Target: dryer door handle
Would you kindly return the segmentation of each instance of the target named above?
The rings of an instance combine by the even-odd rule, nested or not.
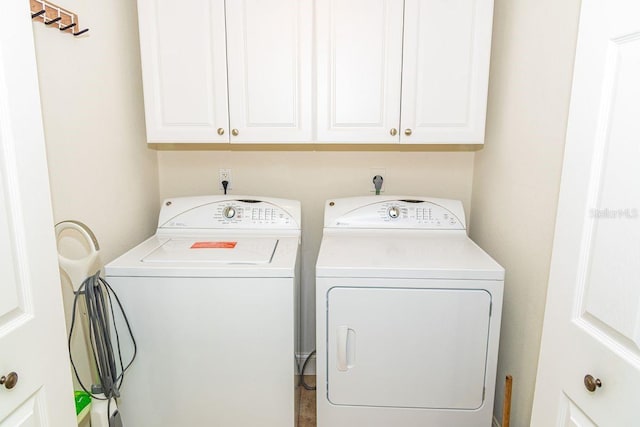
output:
[[[355,358],[355,331],[347,326],[345,324],[337,327],[336,335],[337,337],[337,355],[336,366],[338,370],[343,372],[346,371],[354,366]]]

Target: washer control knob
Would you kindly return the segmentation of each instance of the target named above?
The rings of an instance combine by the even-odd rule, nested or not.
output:
[[[388,216],[393,219],[398,218],[400,215],[400,210],[398,207],[394,206],[388,209]]]
[[[228,206],[224,208],[223,212],[223,216],[228,219],[231,219],[235,217],[236,213],[236,209],[232,206]]]

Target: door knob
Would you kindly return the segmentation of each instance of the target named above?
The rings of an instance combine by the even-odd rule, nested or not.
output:
[[[396,128],[392,128],[390,131],[390,135],[393,136],[395,136],[397,134],[397,130]]]
[[[404,133],[405,133],[406,136],[408,136],[412,135],[412,130],[410,129],[405,129]]]
[[[225,131],[224,130],[223,128],[218,128],[217,131],[218,135],[223,135]]]
[[[587,374],[584,378],[584,384],[586,388],[589,392],[595,392],[598,387],[599,389],[602,385],[601,379],[595,378],[589,374]]]
[[[18,381],[18,374],[15,372],[11,372],[5,376],[0,377],[0,385],[4,385],[6,389],[10,389],[14,388]]]
[[[238,129],[232,129],[232,134],[233,136],[237,136],[239,133]]]

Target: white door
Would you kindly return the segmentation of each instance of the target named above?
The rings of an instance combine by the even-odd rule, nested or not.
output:
[[[10,1],[3,4],[3,23],[0,27],[0,271],[2,275],[0,282],[0,377],[5,377],[0,386],[0,426],[54,426],[67,427],[75,424],[70,367],[67,353],[61,289],[55,245],[43,132],[29,3],[21,1]],[[17,373],[17,382],[13,388],[7,389],[15,377],[11,373]]]
[[[317,108],[317,141],[322,142],[399,142],[400,95],[401,89],[402,55],[403,0],[322,0],[316,2]]]
[[[297,142],[312,141],[312,18],[313,8],[311,0],[234,0],[226,2],[229,99],[229,111],[231,134],[231,142]]]
[[[582,6],[571,104],[546,312],[531,426],[634,426],[640,423],[640,255],[640,5],[637,0],[584,0]]]
[[[146,118],[147,138],[149,142],[229,142],[227,91],[227,63],[226,56],[224,0],[189,0],[178,2],[167,0],[138,0],[138,12],[142,68]]]
[[[424,289],[332,287],[327,294],[327,398],[333,405],[474,410],[480,409],[484,402],[489,334],[491,299],[489,292],[479,289]]]
[[[401,143],[483,143],[484,136],[493,12],[493,0],[405,0],[402,93]]]

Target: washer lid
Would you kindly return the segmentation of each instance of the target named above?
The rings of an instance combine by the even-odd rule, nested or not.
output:
[[[104,270],[107,277],[121,276],[126,277],[203,277],[207,278],[224,277],[228,278],[251,277],[295,277],[299,248],[298,235],[252,235],[233,233],[217,233],[217,234],[170,236],[154,235],[106,265]]]
[[[183,262],[227,264],[268,264],[273,257],[278,242],[277,238],[247,238],[227,239],[176,238],[170,238],[150,253],[141,259],[143,263],[152,263]]]

